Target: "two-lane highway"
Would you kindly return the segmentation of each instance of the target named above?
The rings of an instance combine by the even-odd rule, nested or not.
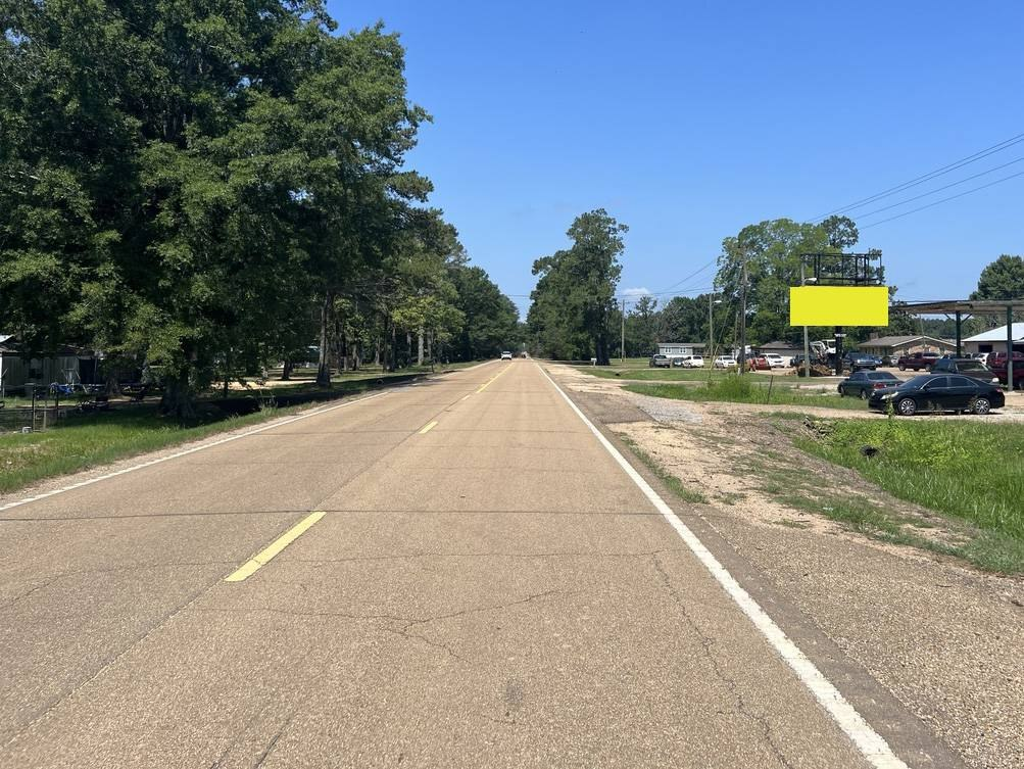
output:
[[[534,362],[489,364],[353,403],[0,512],[0,766],[7,767],[506,767],[870,767],[868,759],[637,483]]]

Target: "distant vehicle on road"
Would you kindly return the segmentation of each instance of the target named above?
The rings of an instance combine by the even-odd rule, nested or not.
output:
[[[901,380],[890,372],[866,371],[856,371],[838,385],[838,391],[841,396],[858,397],[865,401],[874,390],[898,386]]]
[[[987,414],[993,409],[1003,407],[1005,403],[1004,393],[1000,387],[961,375],[942,375],[929,374],[918,376],[897,386],[874,391],[868,402],[869,408],[885,412],[891,404],[896,414],[908,417],[920,412],[962,412],[982,415]]]
[[[941,358],[937,352],[919,352],[909,355],[904,355],[899,358],[897,362],[897,366],[900,371],[904,371],[910,369],[917,371],[924,370],[931,370],[932,366]]]
[[[656,353],[649,358],[649,367],[663,367],[667,368],[671,367],[672,363],[671,359],[664,354]]]
[[[996,384],[1000,381],[993,371],[980,362],[973,358],[942,357],[932,368],[932,373],[961,374],[989,383]]]
[[[513,355],[511,351],[503,351],[501,354],[501,360],[507,360],[511,361],[513,359]]]
[[[734,368],[738,366],[736,359],[730,356],[720,355],[714,359],[713,367],[721,369]]]

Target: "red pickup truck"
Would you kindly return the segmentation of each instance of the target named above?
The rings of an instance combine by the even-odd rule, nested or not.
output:
[[[910,355],[905,355],[900,357],[897,362],[897,366],[900,371],[904,371],[910,369],[917,371],[924,370],[931,370],[932,366],[940,359],[940,355],[936,352],[918,352]]]
[[[993,352],[988,355],[986,363],[1002,384],[1007,384],[1007,356],[1006,352]],[[1024,387],[1024,353],[1014,351],[1013,356],[1013,388]]]

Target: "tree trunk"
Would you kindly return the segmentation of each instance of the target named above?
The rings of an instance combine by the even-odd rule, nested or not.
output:
[[[282,373],[280,379],[282,381],[290,381],[294,368],[294,362],[286,358],[282,363]]]
[[[321,311],[320,336],[318,368],[316,384],[321,387],[330,387],[331,381],[330,356],[332,322],[331,324],[334,296],[333,291],[326,291]]]
[[[597,360],[597,365],[609,365],[610,361],[609,357],[607,340],[604,334],[599,334],[596,340],[596,352],[595,356]]]
[[[187,374],[180,374],[176,377],[167,379],[165,383],[161,404],[161,410],[166,414],[175,418],[180,423],[184,423],[194,419],[196,415],[192,391]]]
[[[418,340],[417,363],[418,366],[422,366],[424,362],[424,330],[421,326],[418,332]]]

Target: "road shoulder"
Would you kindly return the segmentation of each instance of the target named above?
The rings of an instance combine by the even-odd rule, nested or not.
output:
[[[1024,708],[1021,698],[1021,668],[1013,649],[1021,643],[1019,627],[1024,597],[1020,582],[981,574],[954,562],[904,548],[894,548],[841,532],[837,527],[819,524],[795,526],[753,509],[748,489],[731,495],[710,494],[709,504],[684,503],[622,443],[623,436],[660,461],[668,461],[669,470],[691,489],[695,479],[671,451],[671,444],[694,444],[700,440],[702,415],[699,408],[688,410],[693,418],[659,422],[639,408],[636,396],[554,365],[548,368],[568,393],[725,565],[890,744],[913,766],[976,766],[1013,767],[1021,765],[1024,743],[1013,725]],[[712,464],[717,452],[712,444],[699,447]]]

